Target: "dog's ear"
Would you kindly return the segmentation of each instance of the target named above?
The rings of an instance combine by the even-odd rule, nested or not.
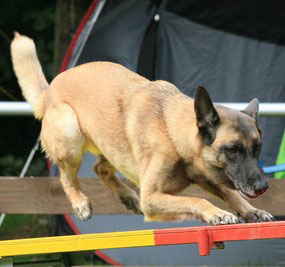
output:
[[[240,112],[242,112],[248,115],[256,120],[257,120],[258,113],[259,109],[259,102],[257,98],[254,98],[248,105],[245,109]]]
[[[256,126],[260,135],[262,136],[262,132],[259,127],[258,119],[259,103],[258,99],[256,98],[254,98],[248,105],[245,109],[240,112],[242,112],[253,118],[255,120]]]
[[[196,115],[196,120],[200,135],[202,136],[203,143],[207,145],[209,145],[214,141],[216,134],[216,130],[218,126],[220,119],[218,114],[206,90],[203,86],[199,85],[196,91],[194,102],[194,107]]]

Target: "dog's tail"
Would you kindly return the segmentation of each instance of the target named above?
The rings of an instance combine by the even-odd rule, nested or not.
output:
[[[13,66],[16,75],[20,86],[22,90],[22,93],[27,102],[31,104],[34,114],[37,119],[42,119],[45,111],[44,104],[44,100],[47,88],[50,87],[45,77],[38,59],[35,45],[33,40],[16,32],[13,40],[11,44],[11,51]]]

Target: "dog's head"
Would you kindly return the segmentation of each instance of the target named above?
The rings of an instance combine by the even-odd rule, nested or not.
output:
[[[230,181],[243,197],[250,198],[255,198],[264,193],[268,188],[268,184],[263,171],[258,161],[261,150],[261,132],[258,127],[257,116],[259,104],[257,99],[253,99],[249,104],[245,110],[241,111],[235,110],[220,106],[214,106],[206,90],[201,85],[197,89],[194,101],[194,105],[199,133],[202,143],[202,150],[201,155],[206,166],[212,170],[217,170],[213,173],[220,174],[224,178]]]

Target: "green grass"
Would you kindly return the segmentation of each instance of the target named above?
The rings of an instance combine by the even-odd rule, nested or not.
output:
[[[0,240],[7,240],[24,238],[41,237],[49,236],[48,217],[47,215],[20,215],[6,215],[5,219],[0,229]]]

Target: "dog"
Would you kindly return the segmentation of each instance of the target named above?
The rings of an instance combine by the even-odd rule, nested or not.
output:
[[[76,216],[83,221],[91,218],[92,210],[88,198],[81,192],[77,175],[84,152],[90,152],[98,157],[93,169],[111,191],[115,192],[125,206],[136,213],[143,213],[146,221],[158,221],[198,219],[211,225],[230,224],[239,223],[241,218],[246,222],[261,222],[274,220],[272,215],[249,204],[245,199],[254,199],[266,192],[268,188],[266,178],[258,162],[262,144],[261,135],[257,120],[259,104],[257,99],[253,99],[243,111],[236,110],[213,104],[204,86],[198,86],[194,99],[185,95],[172,84],[163,80],[151,81],[118,64],[107,62],[96,62],[84,64],[60,73],[49,85],[45,77],[38,59],[34,42],[28,37],[16,33],[11,45],[13,67],[24,97],[31,105],[36,119],[42,120],[41,144],[48,157],[59,166],[61,183]],[[192,184],[196,184],[225,201],[238,216],[221,209],[202,198],[185,197],[177,194]],[[115,175],[117,169],[140,189],[139,195]]]

